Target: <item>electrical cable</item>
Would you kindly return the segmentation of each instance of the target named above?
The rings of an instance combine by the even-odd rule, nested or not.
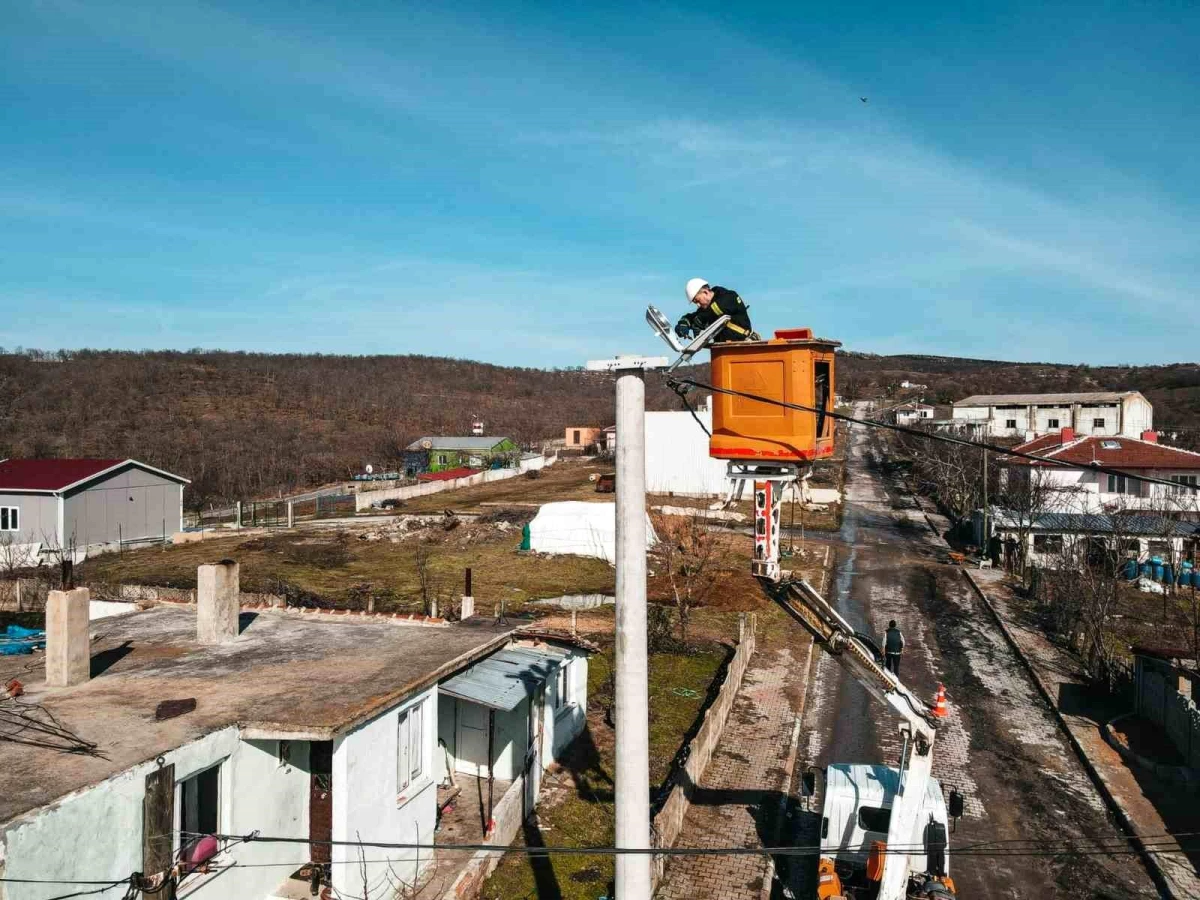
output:
[[[676,385],[685,385],[789,409],[821,415],[840,421],[888,430],[929,440],[992,451],[1000,455],[1021,458],[1036,462],[1064,468],[1080,468],[1079,464],[1055,458],[1028,453],[986,442],[967,439],[869,419],[863,419],[829,410],[775,399],[726,388],[721,388],[689,378],[666,377],[667,384],[678,393]],[[1151,476],[1139,475],[1097,463],[1083,466],[1089,470],[1127,478],[1145,483],[1162,485],[1175,489],[1183,488],[1200,493],[1200,484],[1181,483]]]
[[[831,851],[820,846],[724,847],[617,848],[612,846],[558,847],[514,847],[489,844],[433,844],[362,841],[313,840],[309,838],[258,835],[251,842],[281,843],[412,851],[438,851],[507,853],[511,852],[533,857],[565,855],[744,856],[812,856]],[[1087,856],[1096,855],[1135,854],[1143,851],[1129,845],[1129,842],[1141,842],[1146,852],[1165,854],[1189,853],[1200,850],[1200,842],[1186,847],[1179,844],[1176,838],[1197,834],[1193,832],[1165,836],[1156,840],[1134,836],[1118,836],[1108,840],[1118,841],[1109,847],[1097,842],[1063,841],[1061,847],[1049,842],[1034,842],[1027,839],[1012,839],[1019,842],[1036,844],[1032,847],[993,847],[996,842],[958,847],[952,851],[957,856],[1003,857]],[[890,855],[908,855],[926,850],[925,843],[888,846],[883,852]],[[214,835],[219,839],[233,839],[233,835]]]

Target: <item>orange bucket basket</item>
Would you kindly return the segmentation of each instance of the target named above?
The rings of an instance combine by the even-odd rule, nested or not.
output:
[[[714,393],[710,457],[746,463],[801,463],[829,457],[834,453],[834,421],[823,413],[833,410],[835,387],[835,352],[840,342],[814,337],[808,328],[778,330],[772,339],[764,341],[719,343],[711,346],[711,383],[715,387],[820,409],[821,414],[791,409],[743,397]]]

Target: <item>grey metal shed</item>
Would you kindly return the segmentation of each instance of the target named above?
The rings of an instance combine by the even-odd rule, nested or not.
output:
[[[8,546],[47,549],[74,548],[80,552],[99,547],[167,539],[182,528],[182,490],[189,480],[131,459],[11,459],[0,461],[0,539]]]

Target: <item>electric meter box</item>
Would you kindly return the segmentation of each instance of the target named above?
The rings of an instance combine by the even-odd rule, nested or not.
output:
[[[824,414],[833,408],[835,389],[835,351],[841,342],[813,337],[811,328],[777,330],[773,338],[765,341],[727,342],[711,345],[711,382],[714,387],[820,409],[820,413],[796,410],[743,397],[713,392],[710,457],[746,463],[796,463],[831,457],[834,451],[834,419]]]

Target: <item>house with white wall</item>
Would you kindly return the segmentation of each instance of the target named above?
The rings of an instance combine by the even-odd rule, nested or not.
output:
[[[72,611],[48,615],[46,674],[30,669],[28,657],[0,657],[0,685],[19,677],[24,693],[5,702],[6,711],[62,730],[53,740],[0,741],[0,875],[3,900],[45,900],[68,891],[63,881],[115,883],[93,895],[108,900],[124,898],[132,873],[179,876],[177,896],[205,900],[282,897],[297,890],[289,876],[307,864],[323,867],[335,896],[363,891],[357,842],[432,845],[441,808],[439,793],[449,767],[463,772],[471,765],[520,782],[532,809],[542,771],[582,728],[586,706],[586,655],[568,642],[517,637],[511,628],[471,619],[462,623],[265,609],[239,612],[235,563],[231,589],[207,590],[203,576],[196,606],[163,605],[88,625],[86,590],[51,599]],[[495,656],[501,656],[502,701],[477,704],[495,724],[482,757],[479,743],[463,738],[474,702],[440,691]],[[434,862],[429,851],[377,848],[367,854],[366,877],[372,886],[417,882]]]
[[[996,437],[1024,438],[1030,435],[1037,436],[1067,428],[1079,435],[1092,435],[1136,437],[1153,429],[1153,407],[1139,391],[1112,391],[1105,392],[976,395],[954,402],[954,418],[965,425],[971,425],[988,435]]]
[[[1196,523],[1151,513],[1124,513],[1120,514],[1057,512],[1048,512],[1022,516],[996,509],[989,514],[989,530],[1003,542],[1018,547],[1024,541],[1024,558],[1027,564],[1047,568],[1056,568],[1064,565],[1075,566],[1084,559],[1105,560],[1117,564],[1129,559],[1142,562],[1154,557],[1175,565],[1191,557],[1200,534]],[[982,530],[982,510],[972,513],[977,542]]]
[[[908,402],[895,407],[894,413],[896,424],[903,425],[911,425],[926,421],[933,421],[935,410],[933,406],[918,402]]]
[[[1140,510],[1170,513],[1200,513],[1200,493],[1192,489],[1200,485],[1200,454],[1159,443],[1157,433],[1145,431],[1139,437],[1078,435],[1070,427],[1015,446],[1016,451],[1046,458],[1045,464],[1013,456],[1000,459],[1002,488],[1008,479],[1037,477],[1046,487],[1046,504],[1048,511],[1094,513]],[[1097,465],[1129,474],[1125,475],[1096,471]],[[1135,475],[1172,483],[1164,484],[1142,481]]]

